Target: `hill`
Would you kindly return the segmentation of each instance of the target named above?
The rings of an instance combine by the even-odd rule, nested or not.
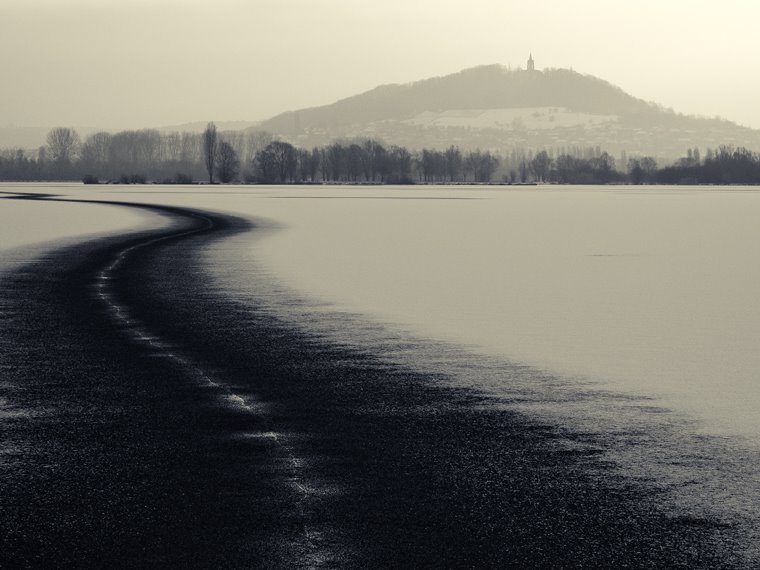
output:
[[[611,151],[676,157],[694,146],[704,148],[726,143],[760,150],[760,132],[722,119],[709,119],[682,115],[632,96],[604,80],[565,69],[553,69],[541,71],[511,70],[498,65],[488,65],[403,85],[385,85],[328,105],[283,113],[261,123],[259,127],[301,146],[322,145],[336,138],[370,136],[412,148],[445,148],[452,144],[465,148],[488,148],[504,152],[516,147],[539,148],[558,148],[599,146]]]

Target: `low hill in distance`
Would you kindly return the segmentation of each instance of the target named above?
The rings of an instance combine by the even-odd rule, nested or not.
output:
[[[687,116],[635,97],[604,80],[565,69],[532,70],[509,69],[499,65],[488,65],[406,84],[382,85],[371,90],[327,105],[286,112],[264,121],[216,121],[217,130],[230,134],[267,131],[275,137],[304,148],[327,145],[337,139],[373,138],[413,150],[425,148],[442,150],[454,144],[464,150],[486,149],[507,156],[514,150],[543,149],[572,153],[579,149],[598,148],[616,156],[652,155],[665,162],[684,156],[694,146],[702,151],[725,144],[760,152],[760,130],[744,127],[724,119]],[[32,155],[44,143],[49,128],[0,127],[0,149],[25,149]],[[208,121],[155,128],[160,133],[181,132],[202,133]],[[99,129],[76,127],[83,139]]]
[[[445,148],[453,144],[465,149],[486,148],[503,153],[515,148],[547,148],[600,147],[610,152],[678,157],[691,147],[705,148],[727,143],[760,151],[760,131],[740,126],[727,120],[685,116],[634,97],[604,80],[565,69],[553,69],[541,71],[511,70],[498,65],[489,65],[403,85],[386,85],[327,105],[283,113],[261,123],[258,127],[300,146],[323,145],[337,138],[372,137],[411,148]]]

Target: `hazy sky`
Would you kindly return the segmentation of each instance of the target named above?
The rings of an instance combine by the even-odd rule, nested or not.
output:
[[[177,124],[190,121],[259,120],[286,110],[329,103],[385,83],[406,82],[461,70],[476,65],[495,63],[524,66],[529,52],[533,52],[537,67],[567,67],[606,79],[638,97],[657,102],[681,112],[723,117],[760,129],[760,1],[749,0],[423,0],[0,0],[0,125],[41,126],[67,125],[131,128]]]

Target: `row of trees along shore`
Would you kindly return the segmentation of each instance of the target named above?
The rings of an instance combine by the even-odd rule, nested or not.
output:
[[[175,132],[164,133],[151,129],[115,133],[97,132],[82,141],[74,129],[62,127],[51,129],[46,144],[33,153],[20,149],[0,150],[0,180],[15,181],[81,180],[85,182],[146,183],[240,182],[274,184],[325,183],[403,184],[448,183],[534,183],[587,184],[627,183],[638,184],[760,184],[760,154],[746,149],[723,145],[715,149],[707,149],[703,158],[696,147],[674,163],[660,167],[655,157],[621,155],[618,160],[600,148],[568,148],[532,150],[516,149],[502,155],[488,150],[463,151],[454,145],[445,150],[428,149],[414,150],[368,138],[337,140],[327,145],[309,149],[299,148],[264,131],[231,131],[219,133],[211,122],[203,133]]]

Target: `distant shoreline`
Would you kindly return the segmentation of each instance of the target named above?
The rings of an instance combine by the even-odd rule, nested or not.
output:
[[[262,183],[252,182],[210,183],[206,181],[196,181],[185,183],[179,183],[163,181],[130,182],[124,183],[116,181],[82,182],[78,180],[62,180],[1,180],[0,184],[67,184],[87,186],[148,186],[190,186],[227,187],[242,186],[246,187],[269,186],[294,187],[389,187],[536,187],[548,186],[553,187],[574,187],[583,186],[606,187],[618,187],[622,186],[638,188],[657,187],[677,187],[692,186],[721,188],[730,187],[753,187],[760,186],[760,182],[746,183],[701,183],[697,182],[669,183],[653,183],[633,184],[629,182],[585,183],[533,182],[422,182],[400,183],[363,182],[332,182]]]
[[[656,187],[679,187],[690,186],[724,188],[729,187],[753,187],[760,186],[760,182],[752,183],[701,183],[695,182],[673,183],[657,183],[635,184],[624,182],[592,183],[524,182],[424,182],[402,183],[356,182],[318,182],[280,183],[250,183],[242,182],[224,183],[201,181],[195,181],[188,183],[179,183],[156,181],[125,183],[110,181],[106,181],[94,183],[85,183],[75,180],[2,180],[0,184],[45,184],[54,183],[90,186],[194,186],[227,187],[243,186],[247,187],[268,186],[295,187],[341,187],[345,186],[358,187],[448,187],[452,186],[463,187],[574,187],[583,186],[606,187],[618,187],[622,186],[639,188]]]
[[[310,187],[333,186],[386,187],[424,186],[441,187],[457,186],[468,187],[480,187],[503,186],[513,187],[560,186],[605,186],[609,187],[622,186],[641,188],[652,187],[678,187],[689,186],[712,187],[746,186],[751,187],[760,186],[760,182],[752,183],[727,183],[723,184],[686,182],[682,183],[658,183],[634,184],[623,182],[597,183],[551,183],[527,182],[523,183],[499,182],[417,182],[405,184],[389,183],[357,182],[306,182],[286,184],[249,183],[239,182],[226,184],[203,182],[198,181],[187,184],[178,184],[162,182],[153,182],[124,184],[117,182],[100,182],[96,185],[141,186],[174,185],[226,187],[225,186],[273,186],[296,187],[303,186]]]

